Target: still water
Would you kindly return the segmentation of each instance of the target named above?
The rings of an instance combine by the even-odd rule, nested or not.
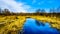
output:
[[[40,21],[40,22],[34,19],[30,18],[28,18],[28,20],[27,18],[23,28],[23,34],[58,34],[60,33],[56,30],[58,29],[51,28],[51,26],[47,21],[44,25],[44,23]]]

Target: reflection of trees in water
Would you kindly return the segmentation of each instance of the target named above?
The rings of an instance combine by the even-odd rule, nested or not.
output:
[[[37,20],[35,20],[36,23],[39,27],[40,25],[44,26],[44,23]]]

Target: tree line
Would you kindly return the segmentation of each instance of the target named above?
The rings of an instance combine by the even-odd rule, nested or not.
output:
[[[56,8],[51,8],[49,11],[49,13],[46,12],[45,9],[37,9],[35,13],[40,14],[40,13],[45,14],[52,15],[56,15],[60,14],[60,7]],[[22,13],[15,13],[11,11],[8,10],[10,9],[3,9],[3,11],[0,7],[0,15],[18,15]]]

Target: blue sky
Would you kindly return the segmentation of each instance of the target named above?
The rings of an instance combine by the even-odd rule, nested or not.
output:
[[[60,0],[15,0],[18,2],[23,2],[29,5],[33,8],[48,8],[46,9],[56,7],[60,6]]]
[[[44,9],[48,12],[49,9],[52,8],[56,8],[60,6],[60,0],[0,0],[0,8],[5,9],[6,8],[10,10],[10,11],[17,12],[26,12],[24,13],[29,12],[35,12],[35,10],[40,9]]]

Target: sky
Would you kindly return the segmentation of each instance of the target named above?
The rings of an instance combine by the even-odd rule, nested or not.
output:
[[[5,8],[11,10],[9,11],[18,12],[22,12],[26,13],[30,12],[33,13],[31,12],[36,12],[37,9],[45,9],[48,13],[49,11],[49,9],[52,8],[56,8],[60,6],[60,0],[0,0],[0,8],[5,9]]]

